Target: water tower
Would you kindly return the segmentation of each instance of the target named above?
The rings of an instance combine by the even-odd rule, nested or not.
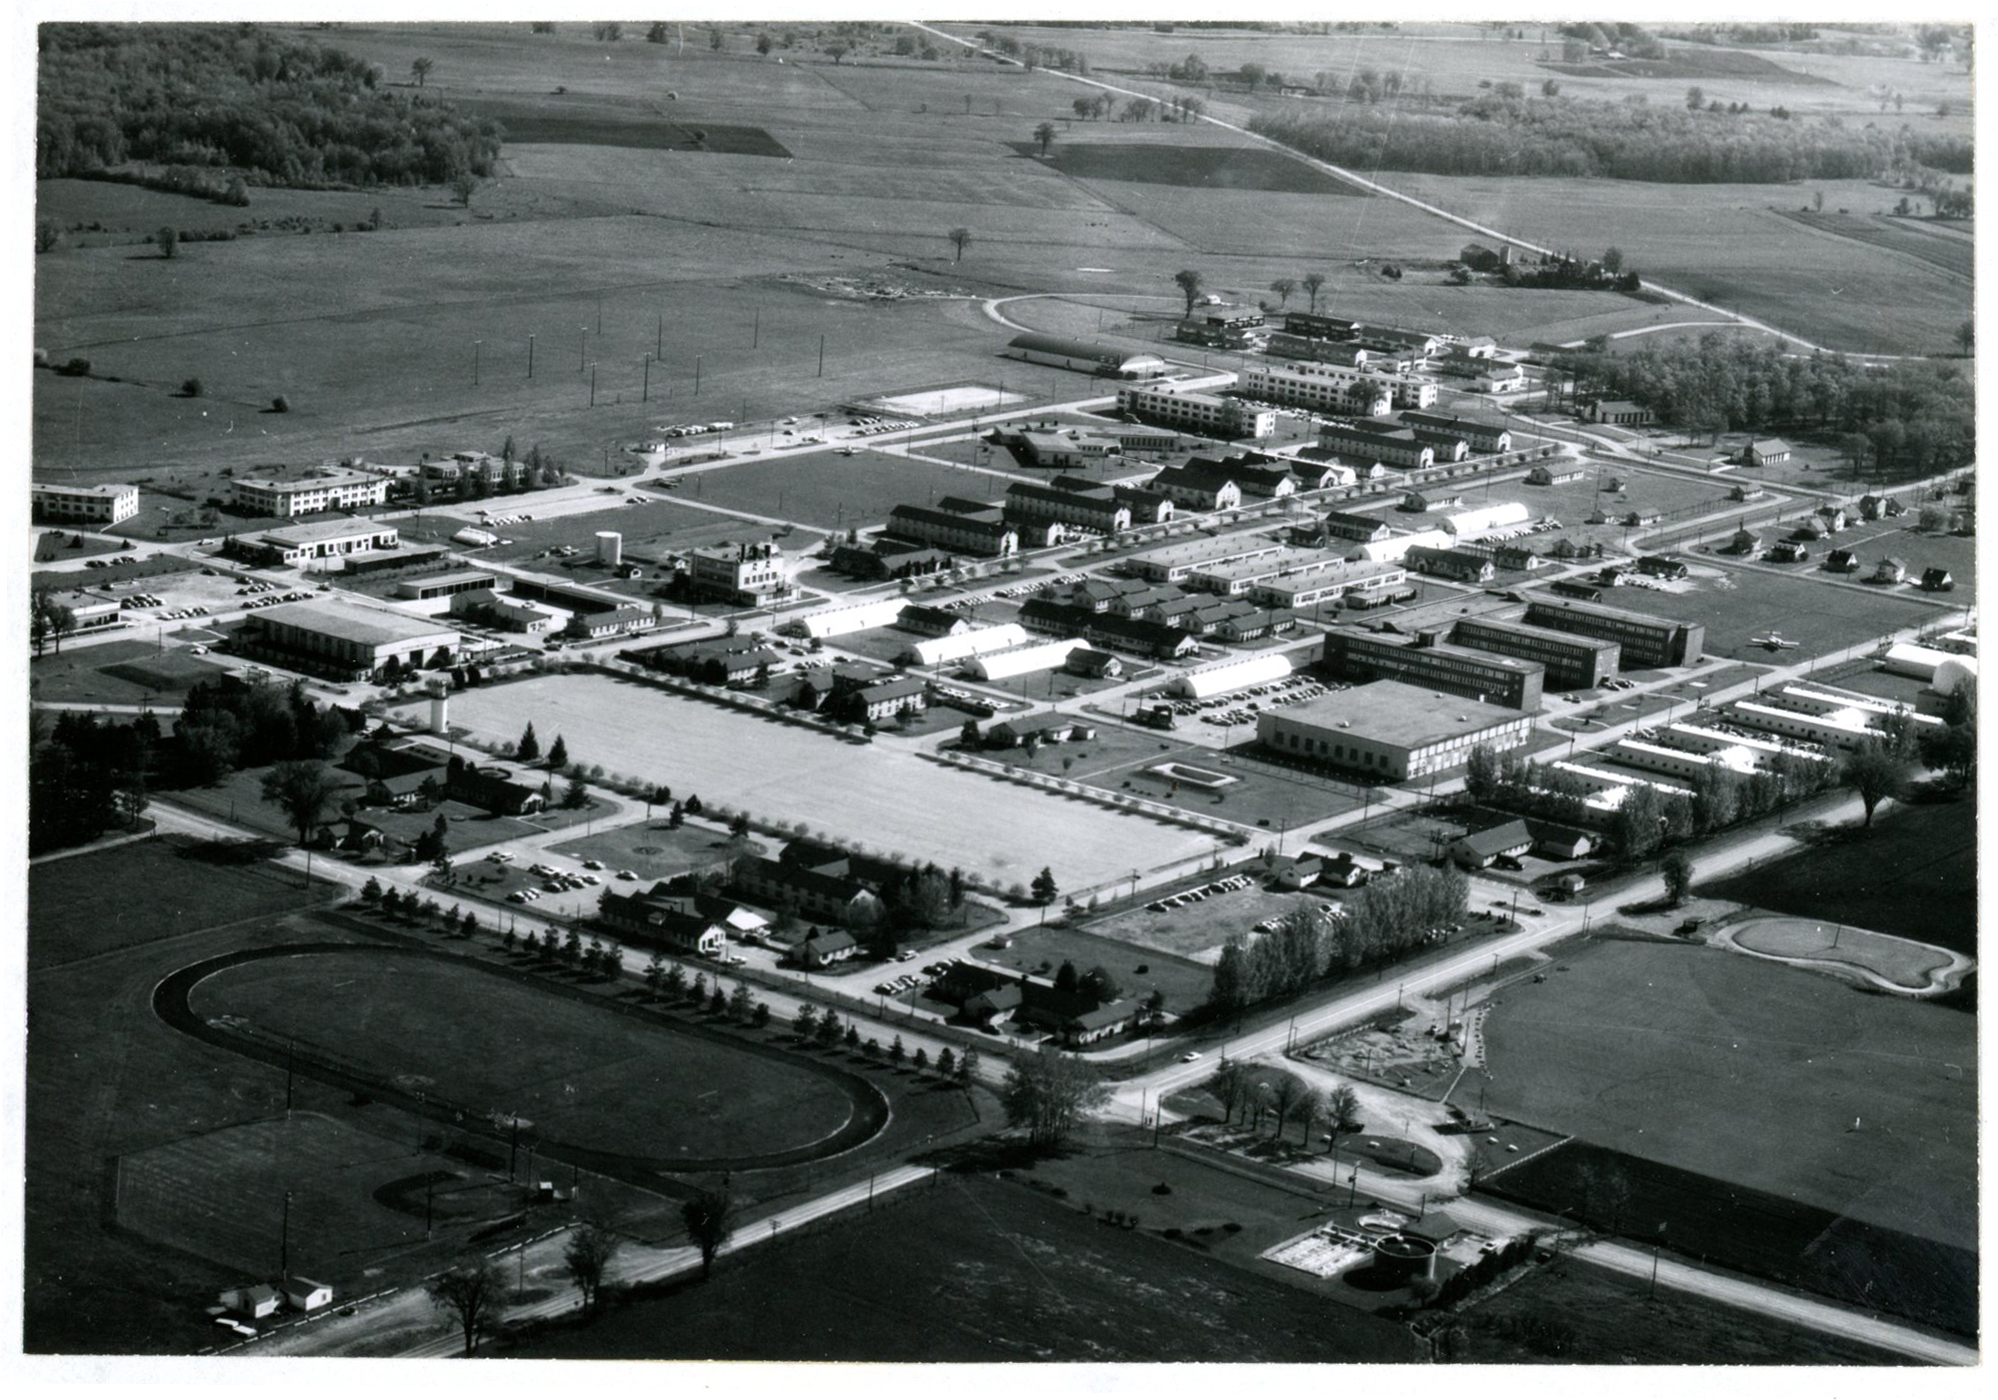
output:
[[[430,699],[429,731],[433,734],[443,736],[448,734],[448,683],[441,677],[432,676],[426,684]]]
[[[614,568],[622,563],[621,553],[622,543],[621,534],[615,531],[600,531],[595,534],[597,563]]]

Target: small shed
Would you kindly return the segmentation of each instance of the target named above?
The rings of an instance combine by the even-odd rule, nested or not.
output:
[[[1771,438],[1750,441],[1743,450],[1742,459],[1746,465],[1760,466],[1789,461],[1792,455],[1792,447],[1786,442],[1777,438]]]
[[[261,1319],[274,1315],[283,1299],[278,1291],[268,1285],[260,1284],[229,1289],[218,1295],[218,1302],[226,1309],[241,1316],[253,1319]]]
[[[286,1302],[295,1310],[308,1313],[330,1305],[334,1297],[333,1287],[309,1279],[293,1276],[285,1280],[283,1290]]]

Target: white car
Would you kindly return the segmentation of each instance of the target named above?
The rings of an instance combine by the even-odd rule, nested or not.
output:
[[[1190,1063],[1202,1059],[1202,1052],[1195,1050],[1188,1050],[1180,1057],[1182,1062]]]

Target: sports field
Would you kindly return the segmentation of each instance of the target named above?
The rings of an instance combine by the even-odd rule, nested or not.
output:
[[[806,1146],[828,1137],[849,1120],[853,1106],[845,1094],[800,1062],[749,1054],[447,961],[371,953],[317,952],[239,963],[196,983],[188,1003],[194,1014],[247,1032],[264,1044],[290,1042],[300,1054],[444,1100],[470,1116],[519,1115],[533,1122],[541,1139],[599,1152],[668,1162],[743,1156]]]
[[[873,849],[954,866],[1009,886],[1050,865],[1064,889],[1084,888],[1214,849],[1212,836],[929,763],[897,744],[847,744],[824,734],[601,674],[536,678],[473,690],[454,697],[453,720],[485,738],[513,740],[530,720],[539,732],[564,734],[575,753],[618,753],[620,769],[764,818],[807,826]]]
[[[1509,988],[1486,1024],[1491,1111],[1610,1148],[1946,1244],[1975,1249],[1977,1069],[1974,1017],[1906,999],[1861,993],[1838,981],[1701,946],[1601,940],[1563,960],[1564,973]]]

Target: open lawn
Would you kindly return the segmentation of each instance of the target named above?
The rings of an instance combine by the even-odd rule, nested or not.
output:
[[[1823,924],[1813,919],[1755,919],[1731,929],[1732,940],[1744,949],[1778,958],[1851,966],[1874,974],[1900,987],[1918,991],[1931,985],[1934,975],[1952,964],[1948,954],[1931,945],[1885,936],[1862,928]]]
[[[1570,953],[1559,976],[1508,988],[1486,1022],[1490,1110],[1613,1149],[1939,1243],[1974,1249],[1976,1072],[1974,1018],[1957,1011],[1854,990],[1839,981],[1700,946],[1618,940]]]
[[[877,1203],[871,1216],[853,1214],[724,1262],[711,1285],[684,1285],[656,1298],[641,1298],[582,1329],[544,1332],[515,1345],[508,1354],[526,1357],[915,1362],[1086,1361],[1362,1362],[1411,1360],[1413,1346],[1405,1331],[1152,1235],[1099,1224],[1069,1202],[982,1175],[945,1175],[937,1188],[910,1187]],[[787,1325],[773,1329],[745,1300],[769,1297],[775,1290],[787,1297]]]
[[[219,678],[223,669],[182,649],[162,651],[157,640],[133,638],[82,647],[72,646],[60,655],[50,652],[30,662],[30,682],[35,700],[43,702],[118,704],[160,703],[174,709],[195,682]],[[170,716],[162,715],[162,722],[170,727]]]
[[[595,563],[595,534],[613,530],[623,535],[623,553],[626,560],[642,562],[731,539],[766,538],[773,532],[769,526],[704,510],[679,500],[682,490],[689,500],[700,500],[694,488],[698,475],[662,500],[649,494],[654,488],[635,488],[648,497],[645,503],[541,519],[528,499],[518,503],[538,518],[501,527],[496,531],[514,543],[492,548],[481,555],[504,561],[529,561],[549,549],[565,545],[583,551],[571,559],[540,561],[533,566],[544,571],[573,573],[580,582],[608,584],[608,571]],[[515,507],[511,502],[494,513],[512,513]]]
[[[1216,895],[1157,914],[1139,903],[1090,924],[1092,933],[1212,966],[1226,940],[1235,933],[1249,939],[1254,926],[1270,918],[1280,918],[1300,907],[1313,908],[1327,901],[1329,894],[1270,891],[1255,883],[1243,889]]]
[[[961,867],[1007,885],[1026,882],[1050,862],[1065,888],[1085,888],[1121,878],[1133,867],[1147,868],[1212,849],[1213,840],[1190,830],[934,765],[895,745],[855,745],[824,734],[600,674],[537,678],[473,690],[454,697],[453,719],[485,738],[513,740],[530,719],[540,733],[562,733],[579,756],[618,753],[617,768],[764,818],[806,825],[870,848]]]
[[[641,884],[668,878],[687,871],[707,869],[728,858],[723,852],[730,838],[720,831],[702,824],[688,824],[674,830],[666,824],[665,809],[659,809],[654,820],[622,826],[587,837],[572,833],[569,838],[550,844],[550,849],[579,861],[596,858],[607,866],[606,880],[619,869],[630,869],[640,877]],[[631,889],[618,885],[627,894]]]
[[[758,1154],[807,1145],[829,1136],[848,1121],[854,1106],[800,1060],[745,1053],[650,1022],[629,1018],[465,965],[432,959],[324,952],[246,962],[218,972],[194,986],[189,1005],[202,1019],[226,1018],[264,1043],[293,1043],[301,1055],[454,1103],[468,1113],[517,1113],[532,1121],[541,1140],[659,1162]]]
[[[1976,812],[1967,800],[1884,807],[1872,828],[1845,839],[1826,839],[1783,859],[1700,887],[1702,896],[1734,900],[1774,912],[1820,921],[1841,922],[1975,956],[1977,952],[1977,883]],[[1852,879],[1854,868],[1878,873],[1878,878]]]
[[[999,500],[1017,476],[947,466],[864,448],[851,458],[830,450],[768,462],[751,462],[696,474],[680,488],[683,500],[757,513],[831,530],[879,526],[897,503],[928,505],[941,497],[954,495],[979,500]]]
[[[343,894],[343,887],[321,880],[308,894],[297,875],[265,864],[252,848],[202,842],[182,836],[162,836],[105,851],[44,862],[29,868],[29,963],[38,970],[60,966],[74,960],[178,936],[190,931],[283,915]]]

